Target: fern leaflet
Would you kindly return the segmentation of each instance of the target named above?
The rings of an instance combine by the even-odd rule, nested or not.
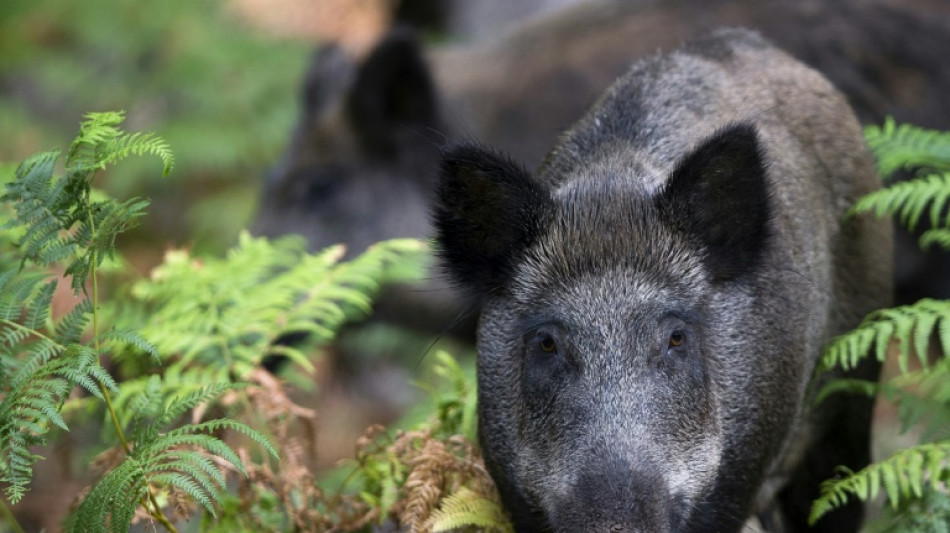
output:
[[[950,442],[924,444],[903,450],[884,460],[873,464],[858,472],[851,472],[844,469],[842,478],[825,481],[822,485],[820,498],[813,505],[810,517],[812,525],[821,516],[832,509],[844,505],[852,494],[865,501],[876,498],[882,487],[892,508],[896,508],[902,500],[923,497],[925,482],[933,490],[938,491],[944,489],[944,481],[950,469],[946,461],[950,455]]]
[[[950,132],[923,129],[907,124],[897,125],[892,117],[888,117],[882,126],[871,125],[865,128],[864,133],[869,146],[877,159],[879,173],[886,178],[901,169],[910,169],[921,168],[928,172],[950,170]]]

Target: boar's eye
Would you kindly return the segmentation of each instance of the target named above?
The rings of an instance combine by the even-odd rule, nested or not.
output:
[[[340,185],[340,181],[336,179],[322,176],[317,178],[310,180],[306,187],[305,198],[310,201],[315,202],[327,201],[331,197],[332,197]]]
[[[676,330],[671,333],[669,338],[668,349],[674,349],[680,347],[684,345],[686,341],[686,336],[684,332]]]
[[[557,352],[557,345],[554,339],[551,335],[545,334],[540,334],[537,342],[539,347],[543,352],[552,354]]]

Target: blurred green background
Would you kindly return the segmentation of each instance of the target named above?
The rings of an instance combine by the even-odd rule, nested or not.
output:
[[[147,196],[153,203],[142,227],[124,241],[129,260],[145,269],[159,259],[165,244],[185,245],[204,252],[218,252],[232,244],[253,215],[261,179],[285,145],[297,111],[297,87],[314,44],[302,38],[280,37],[247,24],[222,0],[157,1],[111,0],[2,0],[0,10],[0,161],[14,163],[37,151],[65,146],[76,132],[83,114],[89,111],[126,110],[126,131],[154,131],[169,142],[178,161],[172,175],[161,179],[152,160],[132,157],[99,184],[117,197]]]

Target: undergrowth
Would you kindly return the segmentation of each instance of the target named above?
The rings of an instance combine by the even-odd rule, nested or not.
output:
[[[427,421],[400,432],[372,426],[358,442],[346,482],[333,487],[314,473],[318,412],[295,402],[295,386],[262,369],[265,357],[283,356],[300,383],[316,372],[314,359],[346,322],[368,314],[373,293],[384,283],[420,279],[425,261],[425,244],[411,239],[379,243],[345,263],[340,245],[310,255],[302,239],[290,237],[272,241],[244,234],[224,257],[199,256],[186,249],[171,249],[147,278],[136,277],[116,252],[116,239],[139,221],[149,203],[144,199],[114,200],[93,188],[93,180],[129,155],[158,155],[167,174],[175,163],[167,143],[151,134],[126,134],[119,129],[123,113],[90,113],[58,169],[59,152],[42,152],[17,166],[0,199],[0,409],[0,484],[14,511],[29,490],[41,452],[76,426],[101,415],[102,429],[91,466],[97,480],[78,494],[65,524],[66,531],[125,531],[141,520],[171,532],[188,523],[205,531],[351,531],[394,526],[419,531],[511,531],[475,444],[474,382],[449,355],[438,352],[436,369],[445,386],[431,388],[435,411]],[[0,499],[1,514],[15,525],[15,519]]]
[[[950,532],[950,495],[947,490],[950,479],[950,358],[950,301],[925,299],[910,305],[877,311],[868,316],[857,329],[834,340],[825,353],[821,367],[826,369],[836,366],[852,369],[863,357],[875,357],[882,362],[895,347],[899,373],[896,377],[879,383],[856,380],[840,380],[829,384],[819,396],[842,392],[878,395],[897,405],[903,433],[915,427],[920,434],[919,444],[902,450],[857,472],[842,469],[838,477],[823,483],[820,498],[813,503],[811,522],[854,497],[866,501],[876,498],[882,491],[889,505],[882,517],[870,526],[873,531]],[[920,237],[920,247],[938,246],[950,250],[950,132],[925,130],[906,124],[898,126],[889,118],[882,127],[867,127],[865,134],[883,176],[888,177],[899,171],[915,171],[915,179],[896,183],[860,199],[850,211],[851,215],[872,212],[880,216],[895,216],[907,227],[914,230],[924,218],[931,225]]]

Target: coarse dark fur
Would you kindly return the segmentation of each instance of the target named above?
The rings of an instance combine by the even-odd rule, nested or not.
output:
[[[470,145],[451,149],[444,155],[433,219],[447,270],[464,289],[479,296],[478,369],[480,437],[487,464],[518,531],[734,532],[754,516],[768,532],[805,532],[808,507],[837,464],[857,469],[868,463],[871,399],[840,396],[814,408],[815,387],[831,376],[812,377],[821,348],[834,336],[856,326],[865,314],[891,303],[891,230],[888,222],[863,216],[842,221],[846,208],[879,185],[858,124],[844,97],[819,75],[748,30],[722,30],[671,53],[637,62],[554,147],[538,170],[530,174],[506,158]],[[856,532],[863,513],[858,503],[824,517],[811,531]],[[849,375],[875,379],[878,364],[869,362]]]

